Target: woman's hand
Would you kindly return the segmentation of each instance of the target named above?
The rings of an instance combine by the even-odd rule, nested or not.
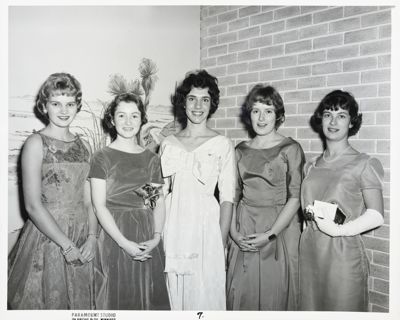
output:
[[[159,233],[156,233],[153,239],[148,240],[144,242],[141,242],[140,245],[145,246],[145,250],[143,250],[139,256],[149,256],[151,259],[150,252],[159,244],[161,237]]]
[[[79,248],[80,252],[86,261],[89,262],[94,259],[96,248],[96,244],[97,240],[95,236],[91,235],[89,235],[87,239],[83,245]]]
[[[320,230],[321,231],[330,236],[333,237],[341,236],[342,235],[341,230],[341,226],[329,219],[325,219],[321,217],[317,217],[316,216],[315,221],[317,225]]]
[[[128,240],[121,248],[134,260],[144,261],[148,259],[150,257],[146,256],[140,256],[140,255],[146,248],[146,247],[140,244],[134,243],[136,242],[130,241]]]
[[[255,234],[250,234],[246,236],[246,238],[243,242],[248,245],[256,249],[257,250],[259,250],[265,246],[270,241],[268,238],[270,234],[266,233],[253,233]]]
[[[231,236],[235,243],[237,244],[241,251],[246,252],[254,252],[259,251],[255,247],[245,242],[245,241],[247,238],[247,237],[238,232],[232,233],[231,231]]]
[[[79,249],[74,246],[72,246],[72,248],[66,250],[70,250],[65,254],[63,253],[66,263],[72,265],[81,265],[87,262],[87,261],[82,255]]]

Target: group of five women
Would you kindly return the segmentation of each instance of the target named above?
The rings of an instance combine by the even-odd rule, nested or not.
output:
[[[255,85],[243,103],[241,117],[252,138],[238,144],[235,150],[231,140],[208,127],[207,120],[218,109],[219,95],[217,79],[204,70],[188,73],[172,97],[175,114],[184,129],[162,140],[158,155],[140,146],[137,137],[147,120],[141,98],[129,93],[116,96],[104,113],[103,126],[112,139],[110,144],[92,155],[89,146],[81,137],[70,132],[71,123],[81,107],[82,94],[79,82],[67,73],[52,74],[39,89],[35,108],[48,125],[32,135],[25,142],[21,158],[24,202],[29,217],[9,258],[8,309],[204,310],[301,310],[368,311],[368,261],[360,234],[383,224],[383,207],[382,190],[383,168],[378,160],[355,150],[347,139],[359,130],[362,118],[352,94],[337,89],[323,98],[311,119],[311,124],[323,139],[325,149],[322,155],[306,163],[300,143],[277,132],[285,117],[284,103],[279,93],[271,86]]]

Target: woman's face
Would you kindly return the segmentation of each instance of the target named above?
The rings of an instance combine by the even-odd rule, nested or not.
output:
[[[78,106],[75,100],[75,96],[71,96],[59,94],[54,94],[56,95],[51,95],[46,104],[45,109],[47,112],[50,124],[61,128],[65,128],[69,126],[74,119],[78,111]]]
[[[126,139],[130,139],[136,136],[140,129],[141,125],[141,113],[137,106],[137,104],[133,102],[127,102],[122,101],[118,105],[115,111],[114,117],[113,121],[117,132],[118,137]]]
[[[269,105],[259,102],[253,103],[253,106],[250,115],[252,127],[257,135],[264,136],[269,134],[275,131],[276,116],[275,112],[275,108],[273,105]]]
[[[349,129],[351,128],[351,120],[350,115],[348,111],[341,108],[340,107],[337,111],[333,110],[324,110],[322,116],[322,125],[323,133],[327,140],[335,141],[339,141],[348,138]]]
[[[208,92],[208,88],[192,88],[190,92],[186,95],[186,103],[185,108],[187,117],[189,121],[195,124],[199,124],[207,120],[210,111],[211,103],[211,98]]]

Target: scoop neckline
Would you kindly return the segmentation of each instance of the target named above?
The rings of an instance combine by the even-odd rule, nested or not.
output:
[[[143,148],[145,149],[141,152],[135,153],[123,151],[118,149],[112,148],[108,146],[104,147],[112,151],[116,151],[122,153],[132,155],[138,155],[142,154],[148,150],[149,149]]]
[[[277,144],[271,147],[265,148],[256,148],[249,146],[246,142],[248,141],[244,141],[244,146],[250,149],[255,150],[269,150],[275,148],[279,146],[285,141],[291,138],[289,137],[284,137],[284,139],[283,139]]]
[[[63,140],[53,137],[50,136],[42,133],[41,131],[37,131],[37,133],[48,138],[56,140],[62,142],[66,143],[70,143],[74,142],[79,139],[79,135],[74,135],[75,138],[73,140],[67,141]]]

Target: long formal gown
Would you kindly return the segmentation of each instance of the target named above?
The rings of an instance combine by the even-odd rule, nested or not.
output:
[[[11,252],[9,258],[8,295],[8,304],[10,309],[90,309],[94,308],[93,284],[93,266],[92,262],[77,266],[67,264],[61,252],[60,247],[40,232],[29,218],[24,226],[16,245]],[[88,214],[84,207],[84,185],[86,181],[89,169],[90,154],[79,137],[68,143],[45,135],[39,132],[43,145],[43,161],[42,166],[41,199],[44,206],[52,216],[62,231],[79,247],[86,241],[88,233]]]
[[[164,232],[164,241],[166,256],[166,263],[167,281],[172,310],[226,310],[225,286],[226,280],[224,249],[219,222],[220,216],[220,207],[214,195],[215,187],[218,182],[219,196],[219,202],[233,202],[235,174],[233,143],[227,138],[220,135],[211,138],[191,152],[187,151],[184,146],[175,136],[171,135],[164,139],[161,148],[162,171],[167,183],[165,187],[167,212],[167,217]]]
[[[98,253],[95,262],[95,292],[97,309],[128,310],[156,310],[161,309],[166,310],[170,309],[164,274],[164,254],[161,242],[151,253],[152,258],[142,262],[133,260],[102,228],[98,242]],[[117,226],[123,235],[129,240],[139,243],[153,238],[154,227],[153,212],[144,202],[143,198],[134,191],[147,183],[163,184],[159,156],[148,150],[138,153],[129,153],[106,147],[94,153],[91,165],[89,177],[106,180],[106,205],[114,219]]]
[[[264,149],[255,149],[242,142],[236,148],[238,179],[235,201],[239,201],[237,208],[237,223],[239,232],[244,235],[255,233],[262,233],[271,228],[289,198],[299,198],[304,156],[301,146],[291,138],[285,138],[282,142],[273,147]],[[228,262],[227,287],[228,293],[227,304],[228,310],[281,310],[296,309],[298,286],[297,287],[298,274],[297,270],[300,229],[298,214],[292,220],[287,228],[278,235],[276,239],[270,242],[258,252],[242,252],[233,240],[230,244]]]
[[[364,247],[361,235],[345,237],[332,237],[320,231],[314,221],[307,221],[307,226],[301,235],[300,244],[300,310],[330,311],[368,311],[368,285],[369,263]],[[316,166],[316,158],[305,166],[305,178],[302,185],[302,204],[303,208],[317,200],[337,203],[339,208],[345,213],[346,217],[345,223],[355,219],[364,213],[366,209],[362,193],[363,189],[382,189],[383,171],[382,166],[378,160],[362,153],[346,152],[336,160],[327,162],[322,157]]]

